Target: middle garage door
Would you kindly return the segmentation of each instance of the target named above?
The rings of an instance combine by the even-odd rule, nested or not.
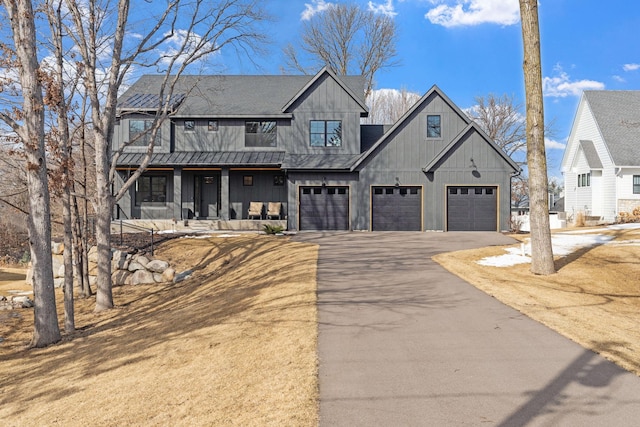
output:
[[[349,230],[349,191],[348,187],[342,187],[326,186],[318,187],[300,187],[299,212],[300,230]]]
[[[421,231],[422,227],[422,200],[420,187],[409,187],[405,186],[395,187],[372,187],[372,203],[371,207],[372,215],[372,231]]]

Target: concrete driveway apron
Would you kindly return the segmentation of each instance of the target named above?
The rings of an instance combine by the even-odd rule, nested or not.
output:
[[[640,378],[622,369],[492,298],[442,268],[430,259],[436,253],[470,248],[513,243],[511,239],[496,233],[301,233],[295,239],[320,244],[318,271],[320,426],[640,426]]]

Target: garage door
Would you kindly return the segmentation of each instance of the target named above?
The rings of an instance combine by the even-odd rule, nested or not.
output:
[[[348,187],[300,187],[300,230],[349,230],[349,196]]]
[[[464,187],[453,186],[448,188],[447,195],[447,231],[497,231],[497,187],[474,186]]]
[[[372,231],[421,231],[422,227],[422,207],[421,187],[372,187]]]

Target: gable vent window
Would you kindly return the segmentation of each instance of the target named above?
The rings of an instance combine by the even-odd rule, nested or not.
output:
[[[427,115],[427,138],[441,138],[441,115]]]
[[[341,121],[335,120],[330,120],[326,121],[322,120],[312,120],[310,123],[310,144],[314,147],[340,147],[342,144],[342,132]]]
[[[633,194],[640,194],[640,175],[634,175],[633,178]]]
[[[245,147],[277,147],[277,128],[276,121],[247,121],[245,124]]]

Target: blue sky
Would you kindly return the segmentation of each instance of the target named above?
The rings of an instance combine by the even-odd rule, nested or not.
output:
[[[518,0],[352,0],[352,3],[393,15],[399,31],[398,48],[399,66],[380,72],[376,77],[376,88],[403,88],[423,94],[435,83],[461,108],[473,107],[474,97],[491,93],[498,95],[507,94],[524,104],[524,90],[522,68],[522,44]],[[640,45],[638,35],[640,28],[640,1],[612,0],[605,2],[593,0],[539,0],[539,10],[546,121],[554,119],[555,134],[550,137],[547,145],[549,177],[561,177],[559,169],[565,142],[568,136],[580,96],[583,89],[640,90]],[[253,74],[258,73],[279,74],[284,63],[282,47],[298,38],[304,17],[319,11],[331,2],[327,0],[266,0],[263,4],[276,20],[269,28],[273,44],[268,47],[270,53],[264,58],[258,58],[259,69],[247,61],[228,65],[228,72]]]

